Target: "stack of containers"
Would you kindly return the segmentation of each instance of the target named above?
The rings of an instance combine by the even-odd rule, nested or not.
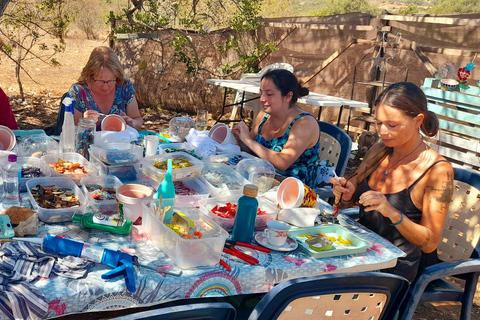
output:
[[[140,171],[140,163],[143,156],[143,148],[144,147],[128,143],[109,143],[105,144],[98,144],[90,145],[89,152],[91,162],[98,167],[101,175],[111,175],[115,176],[123,183],[128,183],[136,180]]]
[[[149,179],[150,183],[155,190],[163,180],[167,170],[166,165],[168,159],[173,159],[172,179],[174,184],[177,203],[186,205],[190,204],[194,206],[205,202],[210,194],[210,190],[200,178],[204,163],[186,152],[181,151],[162,154],[144,158],[142,161],[142,170]]]

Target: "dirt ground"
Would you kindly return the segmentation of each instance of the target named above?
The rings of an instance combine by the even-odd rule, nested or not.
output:
[[[66,39],[67,47],[65,52],[57,57],[61,67],[53,67],[34,61],[29,61],[24,65],[34,80],[30,79],[23,73],[22,80],[27,99],[23,102],[19,97],[19,90],[14,74],[14,64],[6,59],[2,59],[0,63],[0,86],[8,95],[20,129],[43,129],[56,123],[59,101],[62,95],[77,79],[83,66],[86,62],[91,51],[95,46],[108,45],[106,41],[79,39]],[[416,320],[459,319],[460,315],[460,305],[440,303],[436,304],[425,303],[419,306],[414,318]],[[169,120],[176,116],[186,116],[186,113],[179,113],[163,110],[141,109],[144,120],[144,130],[157,132],[162,128],[167,128]],[[472,314],[472,319],[480,319],[480,288],[475,297],[475,302]]]

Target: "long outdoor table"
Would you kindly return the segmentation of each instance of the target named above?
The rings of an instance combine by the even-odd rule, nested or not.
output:
[[[49,233],[53,235],[60,235],[138,256],[140,263],[156,268],[158,272],[144,268],[135,268],[136,292],[132,293],[127,290],[123,278],[105,281],[100,276],[111,269],[97,264],[87,269],[86,276],[78,279],[68,278],[68,273],[61,277],[55,274],[29,282],[30,286],[38,288],[49,307],[47,318],[65,314],[95,310],[118,309],[144,305],[171,299],[202,297],[219,297],[268,292],[275,284],[288,279],[325,273],[338,272],[354,272],[383,269],[394,266],[398,257],[405,255],[402,251],[378,235],[366,229],[348,217],[339,215],[340,223],[347,226],[351,232],[365,240],[371,245],[364,253],[316,259],[305,254],[298,249],[290,252],[276,252],[266,253],[238,247],[259,260],[259,264],[253,266],[224,253],[222,257],[233,269],[229,272],[220,265],[183,270],[183,274],[179,277],[161,273],[165,270],[176,273],[180,271],[173,261],[155,246],[142,231],[141,227],[135,227],[130,235],[123,236],[83,229],[76,224],[70,223],[40,225],[39,236]],[[6,318],[5,314],[0,314],[0,319]],[[12,243],[4,243],[3,247]]]
[[[349,106],[348,127],[349,125],[351,112],[351,108],[367,108],[369,103],[357,101],[311,92],[306,96],[298,98],[299,103],[315,106],[319,108],[317,119],[320,120],[320,116],[322,111],[322,107],[339,107],[340,110],[337,122],[337,126],[339,127],[343,109],[345,106]],[[239,91],[247,92],[256,94],[260,94],[260,83],[255,81],[247,80],[236,80],[214,79],[208,79],[207,83],[226,88],[230,88]],[[223,116],[226,108],[237,104],[226,105],[227,90],[225,90],[222,112],[218,120]],[[248,100],[244,100],[239,103],[241,109],[240,114],[242,114],[243,104]]]

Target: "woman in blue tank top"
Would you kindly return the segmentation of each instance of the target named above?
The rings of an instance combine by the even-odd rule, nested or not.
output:
[[[307,95],[310,91],[300,85],[294,74],[287,70],[281,69],[275,69],[264,74],[261,81],[260,90],[260,102],[264,108],[254,121],[251,132],[244,122],[237,123],[232,130],[243,147],[254,153],[259,157],[267,160],[273,164],[279,174],[298,178],[313,188],[316,176],[315,164],[318,158],[319,150],[319,128],[318,123],[312,115],[301,110],[296,104],[298,98]]]
[[[433,263],[425,260],[432,258],[436,262],[436,249],[440,240],[453,191],[453,170],[451,164],[423,142],[421,131],[427,136],[434,136],[438,130],[438,120],[435,114],[428,111],[426,98],[419,86],[406,82],[391,85],[379,95],[374,104],[377,129],[382,141],[372,147],[359,167],[355,176],[350,179],[340,178],[331,180],[338,205],[342,208],[351,206],[358,202],[360,209],[360,223],[379,234],[407,253],[405,257],[399,258],[395,267],[386,271],[400,275],[412,281],[416,278],[417,271]]]

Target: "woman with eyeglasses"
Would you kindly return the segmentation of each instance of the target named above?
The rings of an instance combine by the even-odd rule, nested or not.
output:
[[[398,259],[396,266],[385,271],[400,275],[411,281],[426,267],[438,262],[436,249],[440,241],[453,191],[453,170],[450,163],[424,142],[424,136],[433,137],[438,133],[439,122],[435,114],[427,109],[427,100],[422,90],[413,83],[400,82],[391,85],[381,93],[374,103],[377,130],[382,140],[371,148],[358,168],[355,175],[348,179],[342,177],[338,179],[332,178],[333,192],[340,208],[350,207],[358,204],[360,209],[360,223],[385,238],[405,252],[406,256]]]
[[[143,122],[135,95],[135,91],[131,82],[125,74],[122,66],[117,56],[113,50],[105,46],[101,46],[93,49],[88,61],[82,71],[77,83],[73,84],[66,95],[76,101],[74,119],[76,125],[85,112],[89,110],[97,111],[101,115],[117,114],[123,117],[127,124],[138,130],[142,128]]]

